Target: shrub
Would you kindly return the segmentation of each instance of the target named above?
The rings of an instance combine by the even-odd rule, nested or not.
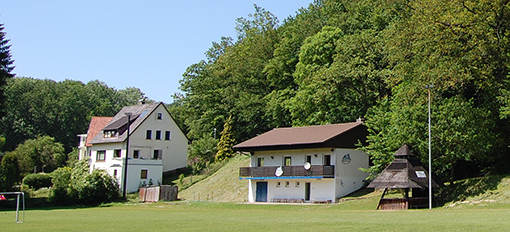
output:
[[[53,186],[49,196],[49,201],[56,204],[61,205],[65,205],[70,203],[71,199],[68,195],[68,190],[70,186],[72,169],[68,167],[63,167],[57,169],[51,173]]]
[[[85,178],[80,180],[79,183],[73,183],[72,187],[76,190],[77,195],[80,202],[87,204],[96,204],[105,202],[109,202],[119,197],[119,186],[116,180],[109,175],[103,170],[94,170],[93,172],[85,176]]]
[[[35,190],[39,189],[43,187],[50,187],[52,184],[52,177],[49,175],[42,173],[38,173],[34,174],[30,174],[26,175],[23,179],[23,185],[25,185]]]
[[[87,161],[78,161],[73,169],[67,168],[59,168],[52,174],[54,177],[54,187],[50,196],[50,201],[57,204],[66,204],[70,203],[87,205],[92,204],[98,204],[115,200],[120,196],[119,190],[119,186],[116,179],[112,177],[102,170],[95,170],[90,173]]]

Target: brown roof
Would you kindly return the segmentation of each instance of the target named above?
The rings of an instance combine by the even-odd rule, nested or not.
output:
[[[423,166],[422,162],[411,152],[408,145],[405,144],[394,154],[395,160],[387,166],[367,187],[370,188],[389,188],[393,189],[404,188],[422,188],[420,189],[429,188],[428,179],[429,175]],[[434,177],[432,177],[432,187],[439,187],[439,186]]]
[[[95,116],[91,118],[91,122],[90,122],[87,134],[86,145],[88,147],[92,146],[92,144],[90,143],[95,136],[100,132],[101,132],[104,127],[114,118],[112,117],[99,117]]]
[[[251,151],[272,150],[292,149],[309,148],[321,148],[325,147],[338,148],[355,148],[357,143],[360,141],[364,143],[366,141],[367,131],[366,127],[361,122],[354,122],[352,123],[348,123],[301,127],[281,128],[277,128],[238,144],[234,146],[234,150],[253,152]]]

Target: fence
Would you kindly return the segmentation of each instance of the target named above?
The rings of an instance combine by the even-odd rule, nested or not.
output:
[[[164,185],[160,186],[158,186],[150,187],[140,188],[139,193],[139,197],[140,201],[145,202],[157,202],[162,200],[163,201],[175,201],[177,200],[178,192],[178,187],[176,186]]]

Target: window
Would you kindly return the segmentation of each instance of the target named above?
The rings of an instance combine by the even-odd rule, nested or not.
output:
[[[139,152],[141,151],[137,150],[134,150],[133,153],[133,158],[138,159],[139,157]]]
[[[165,140],[170,140],[171,138],[171,132],[169,131],[165,131]]]
[[[157,113],[157,120],[162,120],[162,113]]]
[[[104,134],[104,138],[109,138],[116,137],[117,135],[116,131],[114,130],[110,130],[108,131],[104,131],[103,136]]]
[[[105,150],[98,150],[96,153],[96,161],[105,161]]]
[[[291,166],[291,157],[289,156],[285,157],[284,158],[284,166]]]
[[[154,150],[153,160],[154,159],[161,159],[162,157],[162,150]]]
[[[264,157],[258,157],[257,160],[257,167],[263,167],[264,165]]]
[[[289,181],[286,181],[285,183],[285,187],[288,188],[290,184]]]
[[[281,187],[281,182],[277,182],[276,185],[277,188]]]
[[[331,155],[324,155],[324,166],[331,166]]]
[[[114,169],[113,172],[113,177],[116,178],[117,178],[117,169]]]
[[[115,150],[114,151],[114,158],[120,158],[121,156],[121,150],[119,149]]]
[[[300,187],[300,182],[296,182],[295,187],[298,188]]]
[[[147,130],[146,133],[146,139],[152,139],[152,131],[151,130]]]
[[[311,160],[312,156],[311,155],[307,155],[306,158],[306,162],[311,164]]]
[[[161,132],[162,131],[158,130],[156,132],[156,138],[154,139],[158,140],[161,140]]]
[[[147,179],[148,174],[148,170],[144,169],[142,169],[140,175],[140,179]]]

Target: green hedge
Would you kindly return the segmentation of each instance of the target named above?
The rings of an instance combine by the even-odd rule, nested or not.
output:
[[[35,190],[45,187],[49,187],[52,186],[52,177],[49,175],[42,173],[37,173],[35,174],[30,174],[26,175],[23,179],[23,185],[25,185]]]

